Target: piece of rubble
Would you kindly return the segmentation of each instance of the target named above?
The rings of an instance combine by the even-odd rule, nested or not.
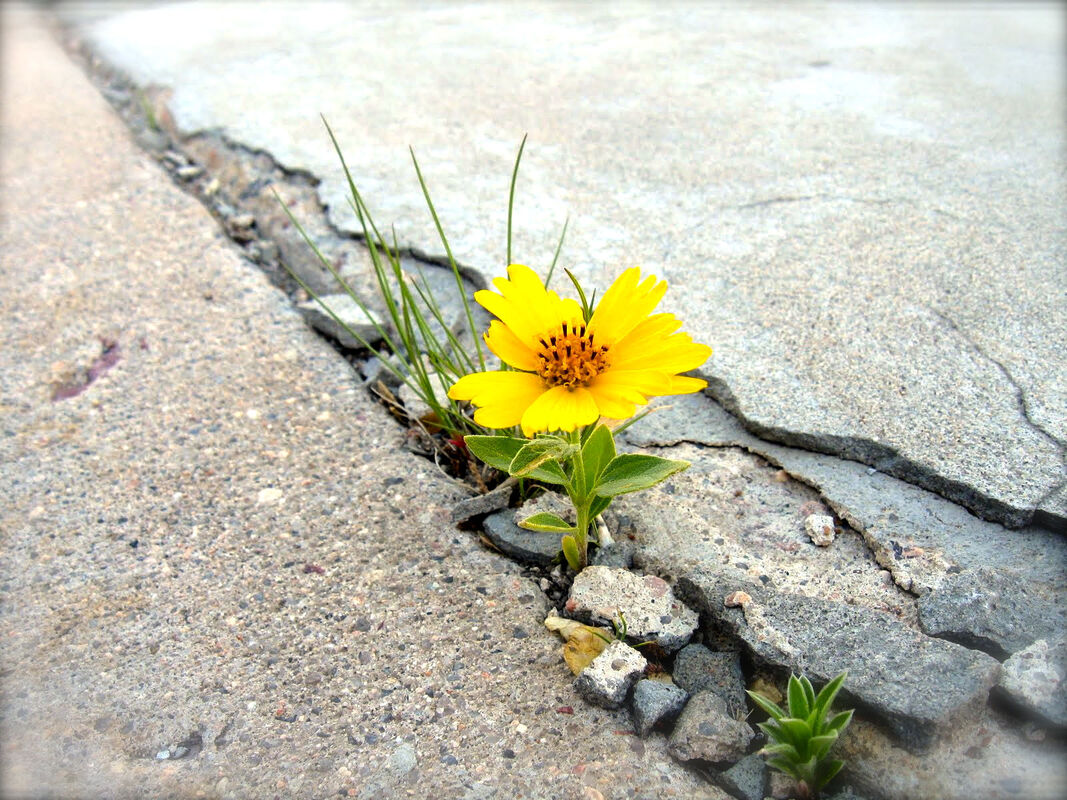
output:
[[[468,521],[478,516],[502,509],[508,506],[515,482],[509,479],[491,491],[462,500],[453,507],[450,516],[451,521],[455,524],[460,524]]]
[[[718,784],[726,791],[736,797],[746,800],[762,800],[765,796],[765,789],[767,781],[767,769],[764,757],[757,753],[753,753],[738,761],[735,765],[720,773],[713,774],[712,780]]]
[[[673,721],[682,711],[689,697],[689,693],[673,683],[657,680],[644,679],[637,682],[632,699],[632,712],[636,733],[641,738],[646,738],[653,728],[660,723]]]
[[[922,597],[918,603],[920,625],[925,633],[989,652],[999,659],[1020,651],[1037,640],[1058,638],[1067,627],[1067,605],[1052,586],[1030,580],[1014,570],[979,568],[967,569],[946,576],[940,585]]]
[[[561,535],[556,533],[533,531],[520,528],[514,521],[514,513],[507,509],[488,515],[482,523],[486,535],[495,546],[508,556],[523,563],[545,566],[552,563],[561,549]]]
[[[364,345],[354,333],[373,345],[382,339],[375,325],[381,326],[381,322],[373,312],[369,314],[364,312],[348,293],[336,293],[320,296],[322,303],[313,299],[299,304],[298,308],[312,327],[316,330],[334,338],[346,348],[355,349],[365,349]],[[323,309],[323,304],[331,310],[332,314]]]
[[[669,753],[680,761],[687,761],[698,759],[715,763],[736,762],[743,757],[754,735],[750,726],[730,715],[725,702],[712,692],[700,692],[691,697],[677,723],[669,741]]]
[[[617,708],[624,702],[631,687],[644,673],[648,662],[638,651],[620,641],[613,641],[577,677],[574,685],[577,692],[589,703],[606,708]]]
[[[853,698],[882,719],[907,747],[920,751],[929,745],[938,731],[949,729],[983,706],[999,671],[999,664],[990,656],[941,639],[928,637],[901,624],[894,616],[864,608],[796,595],[783,594],[708,570],[698,570],[679,580],[679,590],[685,598],[705,613],[715,626],[741,639],[759,660],[806,675],[816,683],[826,683],[844,669],[849,673],[843,689],[842,704]],[[740,608],[727,608],[723,602],[728,595],[742,589],[752,598]]]
[[[1028,647],[1014,654],[1003,664],[998,687],[1018,704],[1035,713],[1048,722],[1059,727],[1067,727],[1067,641],[1060,639],[1050,643],[1042,638]]]
[[[805,529],[813,544],[822,547],[826,547],[833,543],[836,534],[834,522],[833,518],[827,515],[817,514],[811,514],[805,518],[804,523]]]
[[[596,624],[620,624],[624,616],[629,638],[641,641],[654,640],[665,652],[674,652],[686,644],[695,630],[699,620],[697,613],[677,600],[669,584],[654,575],[640,576],[624,569],[600,566],[588,566],[574,579],[566,607],[567,612],[576,618]]]
[[[747,709],[744,678],[740,661],[740,655],[737,651],[714,652],[701,644],[690,644],[680,650],[676,657],[672,674],[675,684],[692,694],[702,691],[712,691],[725,701],[730,714],[735,717],[742,716]]]

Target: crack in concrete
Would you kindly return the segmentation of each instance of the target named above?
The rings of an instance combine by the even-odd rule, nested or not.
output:
[[[864,437],[846,437],[800,431],[760,423],[745,415],[728,384],[716,376],[698,369],[697,374],[708,381],[708,395],[739,422],[743,429],[758,439],[871,466],[898,479],[933,492],[983,518],[1019,527],[1030,523],[1035,512],[1031,509],[1020,509],[983,494],[965,483],[949,479],[904,457],[892,447]],[[252,159],[261,158],[289,180],[314,194],[320,219],[314,221],[341,242],[357,242],[367,247],[364,235],[339,228],[329,219],[328,206],[319,193],[321,180],[306,169],[283,165],[269,152],[234,141],[221,131],[201,131],[180,137],[185,144],[212,135],[232,151]],[[916,204],[905,198],[862,198],[825,194],[784,195],[731,207],[735,209],[747,209],[777,204],[821,200],[854,202],[875,205],[899,203]],[[998,366],[1016,390],[1022,412],[1028,423],[1057,444],[1062,456],[1064,445],[1031,421],[1023,393],[1006,368],[991,358],[960,332],[961,336],[984,357]],[[400,255],[427,265],[450,268],[451,264],[445,255],[435,255],[420,247],[410,245],[400,249]],[[239,245],[246,244],[234,238],[226,222],[226,211],[175,175],[175,180],[184,188],[191,190],[222,220],[224,229]],[[462,277],[476,289],[487,287],[488,281],[477,269],[457,262],[456,266]],[[249,184],[235,199],[238,203],[251,201],[253,186],[262,187],[272,182],[267,177]],[[86,69],[93,73],[103,67],[109,71],[104,80],[120,79],[134,89],[132,82],[103,65],[86,64]],[[139,104],[131,102],[132,108],[119,108],[120,115],[130,124],[129,116],[145,112]],[[121,101],[111,92],[104,94],[112,105],[120,105]],[[1063,483],[1049,489],[1047,497],[1059,490]],[[267,235],[262,239],[277,246],[278,242]],[[946,324],[959,332],[958,326],[946,318]],[[263,269],[268,267],[263,261],[252,257]],[[171,143],[181,151],[179,142]],[[161,158],[165,167],[173,167]]]
[[[1057,446],[1061,457],[1067,464],[1067,443],[1054,435],[1032,418],[1025,391],[1015,378],[1007,366],[988,353],[967,333],[951,318],[942,311],[924,306],[924,308],[944,323],[955,333],[976,353],[983,359],[997,367],[1004,377],[1013,388],[1019,408],[1022,417],[1032,429],[1041,434]]]

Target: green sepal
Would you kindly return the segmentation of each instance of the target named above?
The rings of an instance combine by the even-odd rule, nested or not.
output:
[[[581,566],[580,554],[577,542],[573,536],[567,535],[562,538],[561,544],[564,555],[570,567],[576,572],[580,570]]]
[[[672,460],[644,454],[622,454],[613,459],[602,474],[595,491],[598,496],[611,497],[652,487],[690,466],[688,461]]]
[[[506,436],[468,435],[464,440],[471,453],[488,465],[503,472],[507,473],[514,458],[523,447],[530,442],[526,439]],[[553,461],[547,461],[525,476],[547,483],[561,485],[566,484],[567,478],[561,467]]]
[[[557,515],[547,512],[539,512],[517,523],[519,527],[529,530],[558,533],[571,533],[575,531],[575,527]]]

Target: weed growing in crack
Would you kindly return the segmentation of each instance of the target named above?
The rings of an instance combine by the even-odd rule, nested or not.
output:
[[[747,691],[748,696],[770,716],[769,720],[758,725],[771,741],[761,752],[768,757],[767,765],[793,778],[797,783],[797,793],[802,800],[818,797],[819,791],[845,766],[843,761],[829,758],[829,751],[850,722],[853,714],[852,710],[840,712],[827,720],[831,705],[846,678],[847,672],[843,672],[832,680],[816,695],[810,682],[806,677],[790,676],[787,693],[788,709],[784,710],[759,692]]]
[[[649,488],[689,466],[688,462],[641,454],[617,454],[613,429],[621,429],[652,396],[693,393],[705,388],[706,381],[679,374],[701,366],[712,351],[678,329],[682,323],[670,313],[652,314],[668,287],[653,276],[642,278],[638,267],[623,272],[594,307],[576,279],[568,272],[579,299],[561,299],[555,291],[549,291],[531,269],[515,263],[508,268],[508,277],[493,281],[498,292],[478,291],[474,298],[496,317],[484,337],[488,348],[505,363],[506,369],[471,373],[460,378],[449,390],[448,397],[473,404],[475,422],[492,429],[520,429],[523,435],[470,435],[464,440],[472,453],[490,465],[515,477],[533,479],[561,487],[575,507],[577,522],[573,525],[551,513],[538,513],[519,523],[523,528],[561,534],[562,550],[568,564],[578,572],[586,566],[590,529],[616,496]]]
[[[360,224],[389,322],[381,324],[280,198],[276,199],[318,260],[373,325],[384,351],[347,323],[292,269],[289,273],[337,324],[379,358],[384,368],[413,391],[431,410],[429,425],[446,435],[439,450],[452,460],[458,451],[468,456],[473,479],[485,490],[486,482],[469,455],[524,482],[529,479],[561,487],[576,508],[576,525],[550,513],[535,514],[521,523],[526,529],[561,534],[562,553],[570,567],[579,572],[586,564],[590,529],[615,496],[651,487],[689,466],[687,462],[640,454],[617,454],[614,435],[653,396],[693,393],[705,388],[706,381],[680,374],[701,366],[711,354],[711,347],[694,342],[671,313],[653,313],[668,285],[634,267],[623,272],[597,303],[595,291],[590,300],[578,280],[567,271],[579,299],[563,298],[548,288],[566,236],[566,222],[544,282],[531,268],[511,262],[512,222],[516,180],[526,139],[520,144],[511,177],[508,201],[507,240],[508,277],[494,279],[495,291],[477,291],[473,298],[495,317],[483,337],[477,337],[473,312],[456,262],[414,151],[410,153],[422,193],[448,259],[465,320],[465,330],[457,332],[449,325],[424,275],[404,272],[395,228],[388,239],[374,221],[355,183],[334,132],[322,118],[348,184],[350,205]],[[485,348],[502,363],[499,368],[490,369]],[[473,353],[464,346],[463,333],[473,336]],[[505,435],[486,435],[489,429],[506,431]]]

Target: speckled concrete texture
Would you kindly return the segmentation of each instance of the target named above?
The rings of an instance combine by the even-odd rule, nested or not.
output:
[[[0,281],[0,477],[1,793],[6,797],[544,797],[726,797],[666,756],[663,736],[637,741],[627,713],[585,708],[572,689],[555,637],[543,628],[544,600],[518,568],[454,529],[447,512],[462,493],[427,462],[404,452],[392,420],[358,389],[347,364],[311,333],[283,296],[225,240],[210,217],[140,152],[98,94],[43,28],[34,11],[3,5],[0,183],[3,205]]]
[[[986,517],[1019,527],[1038,510],[1067,525],[1062,496],[1067,419],[1064,209],[1064,12],[1060,4],[994,5],[860,3],[777,5],[772,9],[727,3],[539,3],[475,5],[190,2],[92,14],[81,28],[97,52],[144,84],[174,90],[167,107],[177,130],[213,130],[323,179],[319,189],[335,223],[353,229],[344,181],[317,115],[330,118],[372,211],[414,249],[438,257],[443,251],[414,177],[407,148],[414,145],[459,260],[490,276],[503,271],[507,181],[518,140],[529,132],[516,205],[515,257],[544,269],[567,214],[572,219],[562,263],[601,292],[622,268],[638,263],[673,283],[666,302],[716,354],[704,368],[717,397],[742,416],[752,431],[777,441],[855,459],[949,497]]]

